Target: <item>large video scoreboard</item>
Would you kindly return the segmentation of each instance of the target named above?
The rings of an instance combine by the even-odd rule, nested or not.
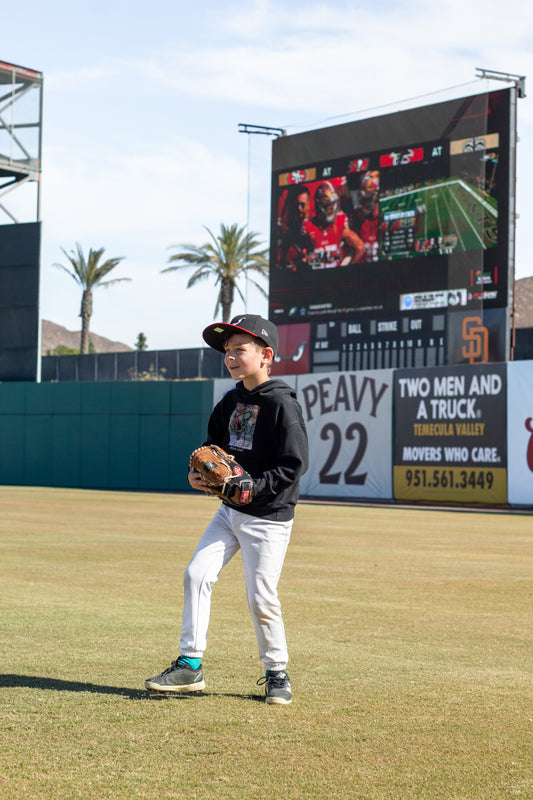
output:
[[[512,290],[514,203],[515,89],[506,89],[351,123],[278,138],[273,143],[271,258],[269,316],[280,328],[280,350],[276,371],[280,374],[505,361],[509,356],[509,303]]]

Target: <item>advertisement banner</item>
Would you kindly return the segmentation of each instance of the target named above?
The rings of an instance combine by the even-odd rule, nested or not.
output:
[[[507,417],[508,437],[508,489],[509,503],[533,506],[533,361],[521,361],[508,364],[508,413]]]
[[[454,366],[422,370],[397,370],[394,375],[395,429],[394,464],[394,497],[398,500],[422,500],[434,502],[505,504],[507,500],[506,398],[506,364],[477,366]]]
[[[301,493],[308,496],[392,499],[392,370],[322,373],[297,377],[297,395],[302,407],[310,444],[310,468],[301,480]]]

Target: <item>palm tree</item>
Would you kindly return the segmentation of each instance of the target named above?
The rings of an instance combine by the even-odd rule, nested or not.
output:
[[[176,262],[173,266],[168,267],[161,272],[169,272],[185,268],[195,268],[194,272],[188,280],[187,288],[211,276],[215,277],[215,285],[220,285],[214,312],[215,318],[220,308],[224,323],[229,321],[236,291],[243,300],[245,300],[237,282],[243,276],[248,278],[248,272],[256,272],[264,276],[268,276],[268,249],[260,249],[260,242],[255,238],[257,234],[253,232],[245,233],[245,227],[239,228],[236,223],[230,226],[221,225],[219,235],[215,236],[209,228],[205,228],[212,240],[200,246],[189,244],[176,245],[182,250],[169,257],[169,263]],[[266,297],[268,292],[251,278],[251,283]]]
[[[100,263],[105,248],[96,250],[90,249],[86,260],[80,244],[76,242],[76,251],[72,250],[69,254],[64,248],[60,248],[70,263],[70,268],[58,263],[53,265],[69,274],[83,290],[80,313],[82,321],[80,349],[80,353],[89,353],[89,327],[93,309],[92,291],[99,286],[109,286],[116,283],[132,280],[128,278],[103,279],[122,261],[124,257],[112,258]]]

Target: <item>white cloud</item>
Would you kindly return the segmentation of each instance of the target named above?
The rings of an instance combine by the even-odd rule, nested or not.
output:
[[[240,7],[234,7],[221,23],[234,37],[232,41],[184,41],[177,52],[162,51],[158,60],[130,63],[129,70],[143,75],[156,86],[205,100],[230,102],[294,112],[296,125],[298,113],[315,109],[317,121],[330,114],[348,113],[474,79],[476,66],[521,72],[531,65],[532,13],[520,7],[520,26],[513,17],[512,8],[521,5],[512,0],[506,14],[501,14],[501,4],[489,0],[481,7],[469,7],[455,0],[437,4],[411,2],[380,5],[379,11],[363,3],[281,5],[258,0],[245,15]]]
[[[213,212],[213,197],[223,197],[231,218],[242,219],[244,208],[241,187],[245,185],[245,166],[231,157],[195,141],[178,139],[157,154],[135,155],[122,152],[99,153],[50,150],[47,155],[46,185],[44,208],[50,237],[57,238],[68,229],[76,229],[78,238],[92,236],[97,232],[103,236],[132,232],[135,238],[141,231],[174,231],[179,235],[190,234],[202,224],[210,224],[219,211]]]
[[[494,0],[471,6],[461,0],[382,2],[377,6],[355,0],[312,3],[298,0],[237,0],[229,5],[210,2],[199,7],[154,0],[151,11],[166,23],[150,39],[144,12],[134,4],[127,7],[131,37],[125,37],[122,15],[109,6],[105,33],[117,46],[94,49],[88,37],[45,71],[45,148],[43,166],[43,316],[75,328],[80,300],[74,283],[49,265],[60,258],[60,246],[105,247],[108,255],[126,255],[120,274],[132,275],[134,282],[97,293],[93,329],[111,338],[133,342],[142,329],[153,347],[196,346],[202,326],[211,319],[217,290],[208,283],[187,291],[185,275],[160,275],[173,243],[205,241],[204,225],[217,229],[220,221],[245,223],[250,201],[250,225],[266,241],[269,235],[270,177],[270,140],[265,137],[244,137],[237,134],[238,121],[287,127],[289,133],[397,110],[405,99],[410,106],[445,100],[444,88],[465,86],[463,94],[506,85],[474,80],[477,66],[532,76],[533,8],[519,0],[509,0],[504,8]],[[529,97],[518,104],[519,146],[517,265],[519,275],[533,272],[526,235],[531,203],[528,185],[533,149],[533,105]],[[65,43],[78,30],[61,15]],[[251,301],[265,313],[266,303],[252,294]],[[45,14],[39,41],[46,40]],[[249,145],[251,171],[246,167]]]

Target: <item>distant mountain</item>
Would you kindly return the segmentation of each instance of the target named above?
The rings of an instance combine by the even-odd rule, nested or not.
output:
[[[533,276],[515,280],[515,312],[516,310],[515,324],[516,328],[533,327]]]
[[[79,349],[81,332],[70,331],[63,327],[47,320],[42,320],[42,334],[41,355],[54,354],[56,346],[63,345],[70,348]],[[123,343],[112,341],[106,338],[90,332],[90,338],[97,353],[121,352],[130,351],[136,349]]]

